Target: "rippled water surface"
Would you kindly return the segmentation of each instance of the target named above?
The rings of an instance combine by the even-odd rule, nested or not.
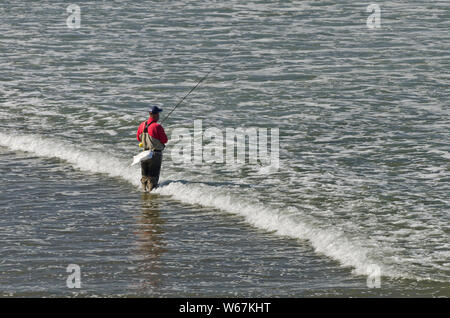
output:
[[[450,194],[450,91],[450,4],[446,1],[401,1],[381,3],[381,29],[367,28],[368,3],[349,1],[220,1],[80,1],[81,27],[73,30],[66,26],[68,1],[7,1],[0,3],[0,182],[0,294],[6,296],[254,296],[450,296],[449,228]],[[279,128],[280,169],[252,164],[233,166],[225,164],[177,164],[172,135],[177,127],[193,132],[194,120],[202,120],[202,128]],[[140,169],[128,166],[138,150],[135,133],[151,102],[163,106],[165,115],[211,68],[213,72],[163,124],[169,137],[159,187],[153,194],[142,193],[139,187]],[[69,289],[66,285],[68,264],[80,265],[81,289]],[[380,288],[367,288],[375,268],[380,274]]]

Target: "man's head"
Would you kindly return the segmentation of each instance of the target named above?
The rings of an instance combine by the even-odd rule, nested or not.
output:
[[[157,121],[159,120],[159,113],[163,110],[155,105],[153,106],[151,106],[149,110],[150,117],[154,120]]]

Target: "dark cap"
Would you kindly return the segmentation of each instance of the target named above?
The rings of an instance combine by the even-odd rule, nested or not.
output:
[[[162,112],[163,110],[155,105],[154,105],[150,107],[149,112],[153,114],[156,114]]]

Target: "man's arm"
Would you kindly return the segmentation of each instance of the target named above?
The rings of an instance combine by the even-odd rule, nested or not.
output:
[[[140,136],[142,133],[144,128],[143,125],[145,123],[141,123],[139,127],[138,126],[137,135],[137,139],[140,143],[141,141]]]
[[[158,139],[164,144],[166,144],[168,141],[168,139],[166,134],[162,126],[158,124],[159,125],[154,125],[156,126],[157,138]]]

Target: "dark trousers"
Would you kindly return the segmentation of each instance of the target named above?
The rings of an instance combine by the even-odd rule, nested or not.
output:
[[[162,161],[162,152],[160,152],[154,151],[153,154],[152,158],[141,162],[141,169],[142,177],[146,177],[146,179],[149,179],[154,188],[158,184],[161,167]]]

